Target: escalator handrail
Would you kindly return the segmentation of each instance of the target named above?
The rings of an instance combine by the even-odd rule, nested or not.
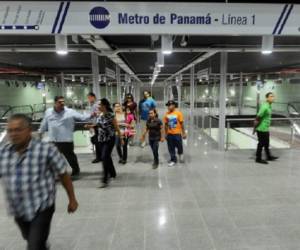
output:
[[[29,107],[31,111],[30,113],[26,113],[26,114],[30,114],[31,116],[32,117],[34,113],[33,111],[33,107],[30,105],[21,105],[17,106],[12,106],[2,115],[2,119],[4,117],[10,112],[14,109],[24,107]]]

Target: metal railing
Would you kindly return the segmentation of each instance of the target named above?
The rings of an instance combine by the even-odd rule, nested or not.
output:
[[[300,135],[300,129],[296,121],[300,121],[300,118],[272,118],[272,122],[289,122],[290,124],[290,144],[294,143],[295,135],[296,134]],[[226,138],[225,149],[228,150],[229,148],[230,143],[229,140],[229,132],[231,127],[230,124],[232,122],[253,122],[254,120],[255,119],[245,118],[228,118],[230,119],[226,119]],[[255,136],[251,136],[251,135],[244,133],[243,134],[251,138],[257,140]],[[217,118],[218,120],[218,116],[213,118]],[[241,133],[243,132],[239,131],[237,132]]]

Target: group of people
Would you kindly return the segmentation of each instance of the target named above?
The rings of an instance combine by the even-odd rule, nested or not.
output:
[[[27,250],[48,250],[47,240],[49,235],[51,222],[55,210],[56,180],[60,180],[67,193],[69,201],[67,212],[72,213],[78,209],[78,203],[75,195],[71,177],[75,177],[80,174],[80,169],[74,148],[73,134],[76,120],[85,123],[84,127],[93,131],[92,141],[95,146],[96,156],[92,163],[102,161],[103,169],[102,187],[106,187],[111,179],[117,176],[112,157],[112,152],[115,145],[120,159],[120,163],[125,164],[127,160],[127,151],[129,142],[136,134],[136,124],[140,123],[142,129],[141,134],[141,146],[145,146],[146,134],[149,138],[149,144],[153,152],[154,159],[153,168],[157,168],[159,164],[159,142],[167,140],[170,157],[169,166],[173,166],[177,163],[176,148],[178,152],[180,160],[183,161],[183,152],[182,139],[186,137],[184,129],[184,121],[182,113],[176,109],[176,102],[170,101],[166,104],[168,108],[163,120],[159,119],[155,101],[146,90],[143,99],[138,105],[134,102],[132,94],[127,95],[124,104],[116,103],[112,106],[105,97],[98,101],[93,93],[87,94],[91,107],[89,114],[82,114],[72,109],[65,107],[65,101],[63,96],[57,96],[54,100],[54,106],[46,111],[39,129],[40,135],[48,131],[49,142],[33,137],[32,133],[33,129],[31,119],[23,114],[14,114],[8,120],[7,131],[8,141],[0,147],[0,176],[4,185],[8,205],[9,213],[14,216],[16,222],[27,245]],[[73,169],[70,177],[67,171],[68,165]]]
[[[148,134],[148,140],[154,156],[153,168],[157,168],[159,164],[158,144],[166,139],[170,156],[169,166],[173,166],[177,163],[176,148],[179,156],[179,160],[183,162],[183,145],[182,141],[186,136],[184,126],[184,119],[182,114],[176,107],[177,103],[171,100],[166,103],[168,110],[161,121],[159,118],[155,102],[147,91],[143,99],[137,106],[131,94],[126,95],[126,99],[123,105],[115,102],[113,110],[108,100],[104,98],[98,102],[94,93],[88,94],[88,99],[91,105],[91,112],[87,114],[81,114],[72,109],[66,108],[63,96],[55,97],[54,107],[46,111],[39,130],[41,134],[47,131],[51,143],[32,137],[32,122],[25,114],[14,114],[8,119],[7,132],[9,141],[0,147],[0,172],[7,200],[9,212],[14,217],[23,237],[27,242],[27,250],[44,250],[49,249],[47,243],[52,218],[55,210],[56,180],[60,180],[67,193],[69,201],[67,209],[69,213],[75,212],[79,206],[75,195],[71,177],[67,172],[68,163],[72,168],[72,176],[78,176],[80,172],[77,156],[74,152],[73,134],[75,121],[81,121],[85,123],[85,127],[94,131],[92,139],[96,149],[96,158],[93,162],[103,161],[103,172],[102,187],[107,187],[110,178],[115,178],[117,175],[111,154],[115,144],[121,163],[125,164],[127,160],[127,151],[129,142],[136,134],[135,129],[136,123],[140,122],[142,130],[140,139],[143,147]],[[259,142],[256,155],[256,162],[266,164],[277,159],[269,151],[269,129],[271,121],[272,105],[275,96],[269,92],[266,96],[266,102],[261,107],[256,117],[254,132],[257,132]],[[266,160],[262,159],[262,148],[266,151]]]

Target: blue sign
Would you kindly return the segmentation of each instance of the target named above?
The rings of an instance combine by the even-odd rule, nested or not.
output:
[[[90,22],[94,27],[98,29],[102,29],[108,26],[110,22],[110,15],[107,9],[106,9],[102,7],[96,7],[92,9],[89,14],[90,18]]]

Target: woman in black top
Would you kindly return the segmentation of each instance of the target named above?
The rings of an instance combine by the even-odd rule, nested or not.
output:
[[[146,129],[143,134],[141,140],[143,142],[145,141],[145,137],[148,132],[149,134],[149,144],[152,150],[153,156],[154,156],[153,169],[157,168],[159,164],[159,156],[158,152],[159,148],[159,142],[163,142],[164,141],[163,130],[163,124],[161,120],[158,117],[157,110],[153,109],[149,111],[149,118],[146,124]]]
[[[95,125],[87,125],[88,128],[92,127],[96,127],[98,131],[98,140],[100,144],[101,148],[101,156],[103,167],[103,171],[104,173],[102,182],[103,182],[102,188],[107,187],[109,178],[116,178],[116,173],[115,168],[111,156],[113,148],[115,144],[115,136],[116,132],[121,139],[121,133],[118,124],[116,120],[112,109],[111,109],[109,101],[105,98],[100,100],[99,109],[101,113],[98,118]]]

